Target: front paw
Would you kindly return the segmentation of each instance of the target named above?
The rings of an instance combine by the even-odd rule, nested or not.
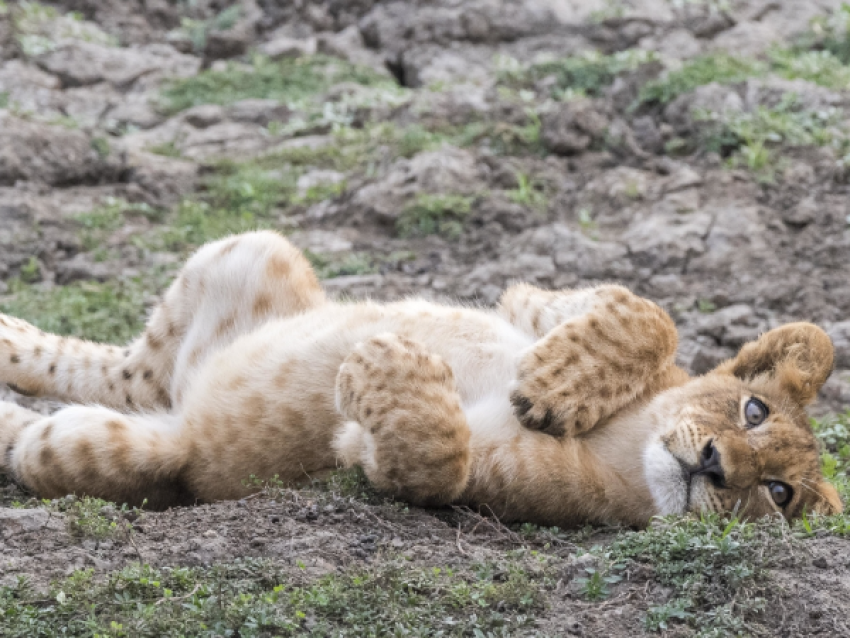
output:
[[[562,437],[565,432],[564,418],[551,406],[547,406],[544,397],[539,397],[537,402],[524,393],[522,389],[517,388],[510,395],[511,402],[516,416],[522,425],[528,429],[540,431],[555,437]]]

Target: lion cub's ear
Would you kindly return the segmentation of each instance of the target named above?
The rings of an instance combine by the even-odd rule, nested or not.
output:
[[[822,480],[816,488],[819,498],[814,507],[814,511],[819,514],[826,515],[833,515],[842,513],[844,508],[837,490],[833,485]]]
[[[730,374],[747,381],[762,375],[768,375],[778,382],[782,391],[788,394],[799,404],[803,406],[811,402],[832,371],[834,354],[834,348],[828,335],[820,328],[810,323],[800,322],[785,325],[767,332],[757,340],[744,345],[737,356],[719,365],[713,373]]]

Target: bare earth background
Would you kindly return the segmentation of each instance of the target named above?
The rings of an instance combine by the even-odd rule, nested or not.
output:
[[[550,288],[619,281],[670,310],[681,331],[680,364],[704,373],[762,331],[792,320],[812,320],[827,328],[837,348],[836,370],[815,407],[828,475],[846,489],[850,371],[850,8],[838,1],[714,0],[244,0],[73,0],[39,3],[0,1],[0,310],[24,317],[49,330],[119,343],[131,338],[187,253],[207,240],[249,228],[278,228],[305,250],[334,296],[386,299],[412,294],[492,305],[508,281],[523,280]],[[789,526],[684,520],[658,522],[650,530],[509,528],[469,510],[425,511],[386,501],[350,472],[296,490],[270,484],[258,498],[150,514],[86,499],[39,504],[12,484],[0,486],[0,635],[339,635],[850,636],[845,606],[850,598],[850,523],[843,517]],[[56,404],[22,397],[0,385],[0,396],[49,412]]]

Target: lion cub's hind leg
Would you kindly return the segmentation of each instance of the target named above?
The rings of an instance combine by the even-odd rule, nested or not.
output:
[[[379,489],[417,504],[430,505],[445,504],[458,497],[466,485],[470,470],[469,429],[456,389],[452,369],[439,357],[429,353],[418,343],[387,333],[360,344],[341,366],[337,380],[337,407],[348,422],[335,440],[335,448],[346,465],[361,465],[370,481]]]

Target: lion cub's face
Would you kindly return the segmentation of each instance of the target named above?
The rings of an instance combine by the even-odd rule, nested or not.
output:
[[[653,415],[658,429],[644,452],[644,471],[652,495],[661,514],[707,511],[735,511],[749,519],[777,512],[790,519],[807,512],[836,513],[843,509],[835,489],[824,481],[820,467],[820,450],[803,408],[812,400],[832,369],[832,347],[827,336],[811,324],[791,324],[765,334],[761,339],[744,347],[738,357],[719,366],[715,371],[659,395],[653,403]]]

